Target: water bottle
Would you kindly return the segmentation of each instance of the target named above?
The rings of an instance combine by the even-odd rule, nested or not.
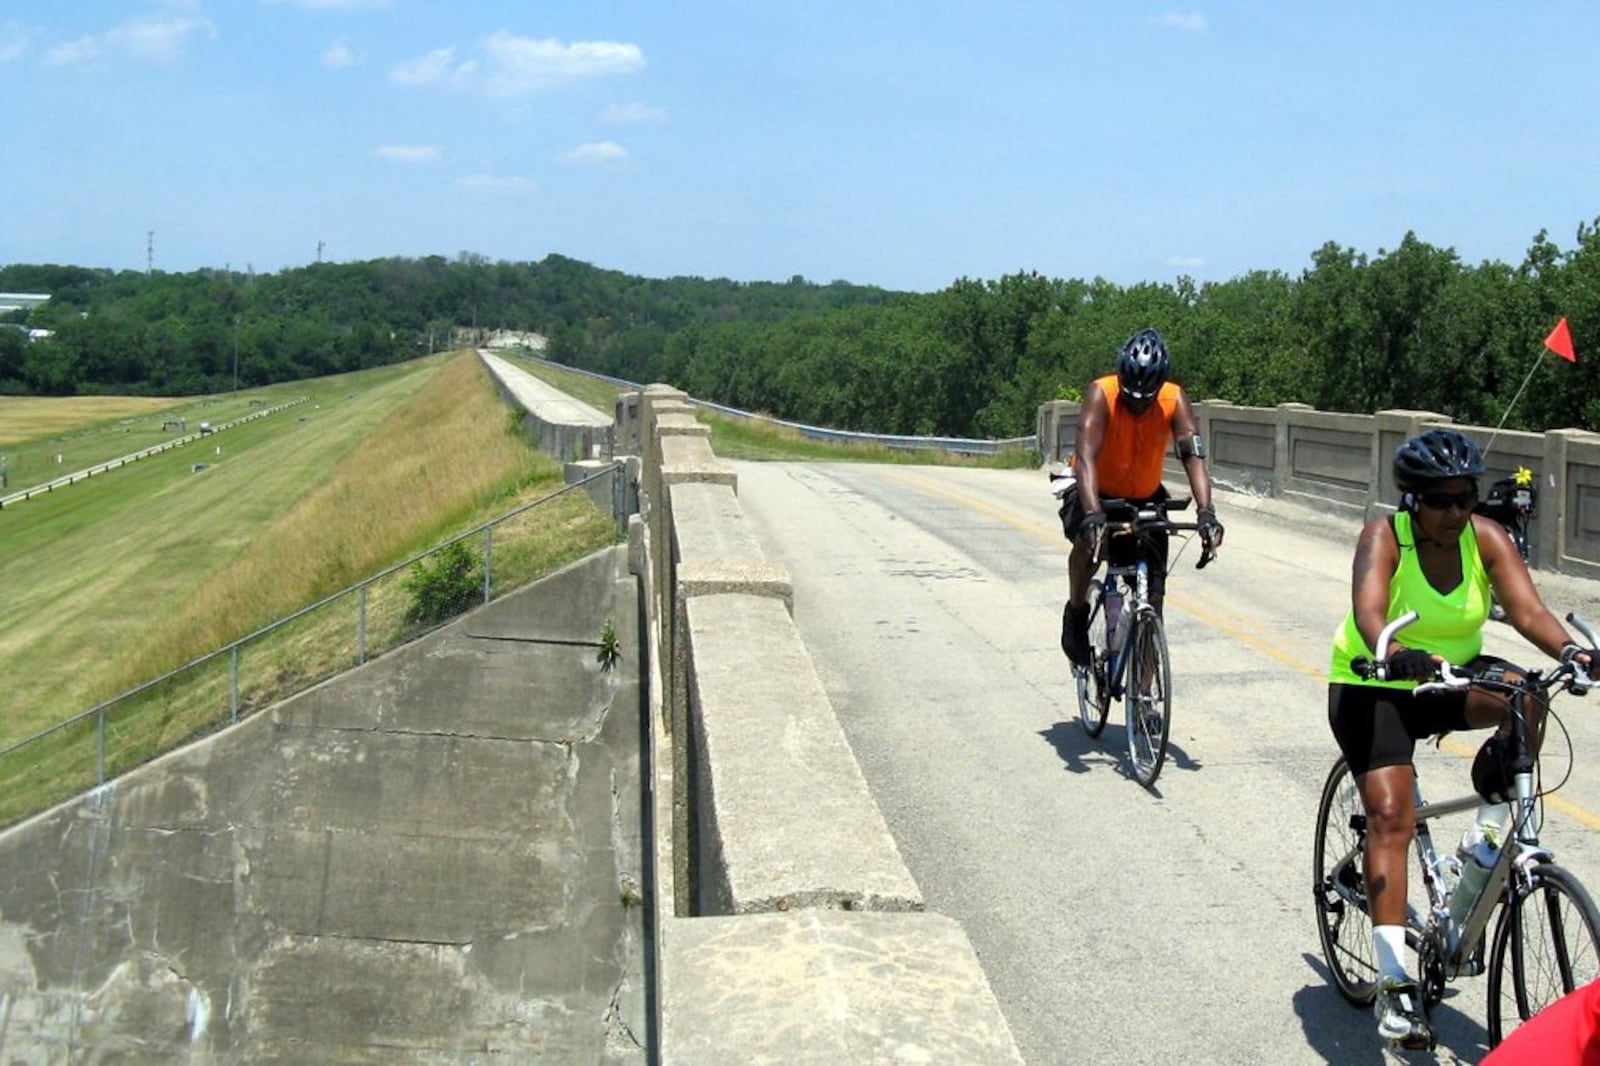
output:
[[[1465,920],[1477,901],[1499,856],[1498,846],[1493,836],[1476,822],[1463,833],[1457,853],[1461,864],[1461,875],[1449,902],[1452,923],[1459,927]]]
[[[1124,637],[1122,613],[1122,598],[1120,589],[1115,582],[1108,581],[1105,587],[1104,604],[1107,631],[1108,651],[1114,654],[1119,651]]]
[[[1458,855],[1447,851],[1435,857],[1432,867],[1437,886],[1442,897],[1448,900],[1453,899],[1464,868],[1463,863]]]

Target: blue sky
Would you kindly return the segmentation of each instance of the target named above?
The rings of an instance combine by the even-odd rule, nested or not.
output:
[[[637,275],[852,281],[920,292],[1021,271],[1119,282],[1226,279],[1257,268],[1300,273],[1326,240],[1375,255],[1410,231],[1473,262],[1519,262],[1538,230],[1570,249],[1579,225],[1600,218],[1600,138],[1595,138],[1600,6],[1581,2],[1099,3],[980,0],[0,0],[0,84],[6,147],[0,167],[0,262],[55,262],[120,269],[287,268],[324,260],[472,253],[519,262],[557,253]]]

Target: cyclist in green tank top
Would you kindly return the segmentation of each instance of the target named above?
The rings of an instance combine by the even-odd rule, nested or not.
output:
[[[1380,1034],[1406,1048],[1427,1048],[1432,1041],[1417,985],[1406,965],[1407,851],[1415,829],[1413,756],[1416,741],[1446,732],[1499,726],[1473,765],[1474,786],[1487,798],[1500,787],[1487,779],[1498,738],[1511,728],[1505,698],[1483,690],[1417,696],[1410,690],[1432,676],[1439,660],[1519,674],[1519,669],[1481,654],[1492,589],[1518,633],[1547,654],[1587,663],[1600,655],[1579,647],[1539,597],[1526,566],[1503,526],[1473,512],[1485,466],[1477,444],[1457,430],[1434,429],[1407,440],[1395,451],[1394,478],[1402,497],[1396,515],[1370,520],[1360,534],[1352,569],[1352,607],[1334,637],[1329,678],[1329,722],[1360,790],[1368,825],[1365,870],[1379,988],[1375,1006]],[[1386,622],[1414,609],[1420,617],[1389,647],[1387,681],[1362,679],[1350,669],[1353,658],[1375,656],[1373,645]],[[1544,706],[1533,708],[1536,746],[1542,735]]]

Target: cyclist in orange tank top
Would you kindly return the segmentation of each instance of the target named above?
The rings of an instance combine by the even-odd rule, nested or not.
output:
[[[1209,553],[1221,545],[1224,533],[1212,503],[1211,483],[1205,463],[1205,447],[1188,396],[1180,385],[1169,380],[1172,360],[1158,331],[1146,328],[1129,339],[1118,354],[1116,372],[1091,382],[1080,408],[1072,467],[1076,481],[1065,491],[1060,512],[1065,534],[1074,544],[1069,560],[1069,599],[1063,615],[1062,648],[1074,664],[1087,663],[1088,586],[1099,565],[1099,549],[1105,521],[1101,497],[1147,502],[1168,495],[1161,481],[1164,459],[1173,445],[1187,475],[1197,510],[1201,538]],[[1150,559],[1150,594],[1157,611],[1161,609],[1167,565],[1166,545],[1164,540]],[[1120,537],[1112,542],[1110,551],[1133,550]]]

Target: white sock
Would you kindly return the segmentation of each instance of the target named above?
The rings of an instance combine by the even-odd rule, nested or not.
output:
[[[1407,971],[1404,964],[1406,947],[1405,940],[1405,927],[1396,925],[1374,926],[1372,935],[1379,978],[1390,977],[1402,979],[1407,977]]]

